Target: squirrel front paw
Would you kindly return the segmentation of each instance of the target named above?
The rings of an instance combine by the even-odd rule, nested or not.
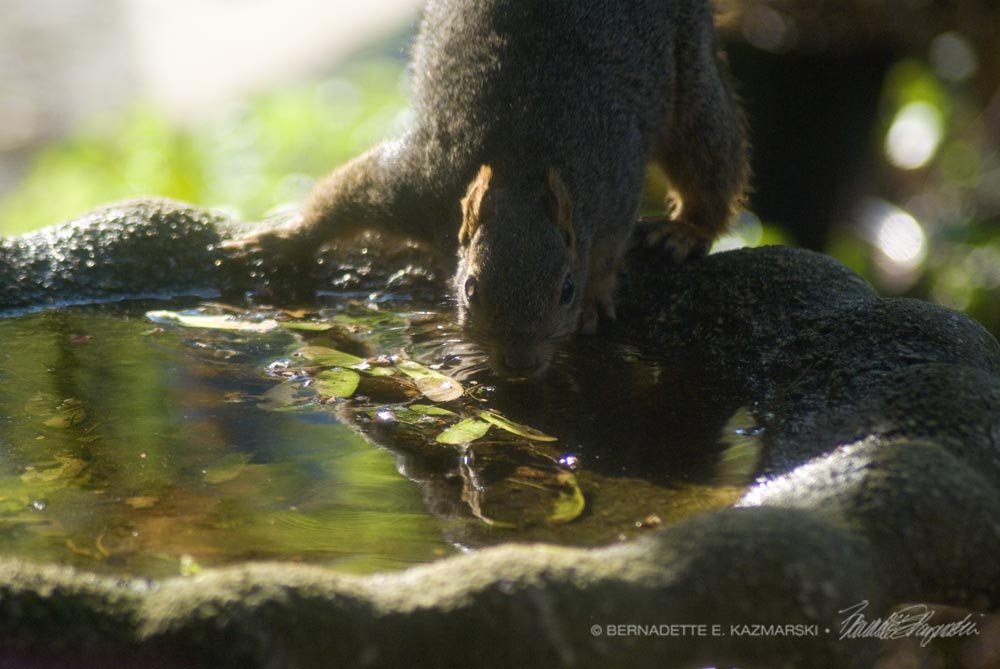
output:
[[[658,250],[674,264],[680,264],[686,260],[707,255],[711,245],[711,240],[698,233],[698,226],[687,221],[683,218],[664,217],[650,217],[642,219],[640,223],[641,236],[643,245],[647,248]]]
[[[219,246],[223,295],[252,295],[259,299],[287,301],[297,301],[310,298],[313,294],[315,280],[313,276],[317,244],[303,228],[302,220],[297,216],[285,222],[275,225],[262,225],[263,229],[222,242]]]
[[[219,246],[224,257],[236,261],[246,261],[256,258],[267,258],[270,264],[277,265],[300,266],[310,259],[317,249],[306,229],[300,216],[295,216],[287,221],[225,241]]]

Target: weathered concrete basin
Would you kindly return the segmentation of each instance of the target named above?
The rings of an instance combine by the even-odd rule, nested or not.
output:
[[[879,645],[876,638],[841,639],[851,614],[866,601],[865,618],[875,620],[903,602],[934,602],[993,612],[1000,604],[1000,362],[1000,346],[982,327],[959,313],[917,301],[881,298],[857,276],[828,257],[790,248],[772,247],[719,254],[669,270],[651,256],[633,253],[620,294],[620,322],[610,335],[667,357],[696,356],[710,373],[726,379],[762,423],[764,451],[756,483],[736,508],[696,516],[637,541],[598,549],[513,545],[487,549],[395,574],[356,578],[298,564],[253,564],[158,582],[100,577],[53,566],[0,561],[0,664],[54,666],[66,660],[127,666],[534,666],[870,666]],[[67,225],[0,244],[0,309],[9,311],[135,294],[207,293],[259,268],[217,267],[214,244],[233,232],[234,222],[168,201],[113,206]]]

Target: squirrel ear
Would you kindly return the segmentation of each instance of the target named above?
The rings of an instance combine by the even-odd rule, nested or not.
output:
[[[467,245],[481,222],[481,209],[484,197],[489,187],[493,174],[491,166],[483,164],[480,168],[476,176],[470,184],[465,197],[461,200],[462,216],[462,223],[459,233],[459,241],[462,246]]]
[[[557,170],[553,167],[548,168],[548,185],[554,200],[553,220],[562,233],[567,246],[570,250],[575,249],[576,236],[573,221],[573,202],[568,188]]]

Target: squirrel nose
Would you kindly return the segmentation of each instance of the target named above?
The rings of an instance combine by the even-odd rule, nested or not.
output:
[[[514,378],[530,378],[536,376],[543,368],[543,362],[540,352],[539,347],[528,344],[515,344],[511,343],[502,351],[500,357],[505,375]]]
[[[537,355],[529,355],[519,352],[509,352],[504,355],[504,363],[507,368],[516,372],[533,372],[539,367],[540,363]]]

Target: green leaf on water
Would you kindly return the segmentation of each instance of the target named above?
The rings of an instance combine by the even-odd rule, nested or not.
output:
[[[486,434],[490,427],[489,424],[474,418],[466,418],[443,431],[436,437],[436,441],[443,444],[456,445],[464,444],[478,439]]]
[[[411,360],[404,360],[397,363],[397,367],[400,371],[413,379],[421,393],[430,400],[437,402],[445,402],[455,400],[462,396],[464,389],[459,382],[443,374]]]
[[[319,346],[307,346],[297,350],[294,354],[301,357],[319,366],[336,367],[348,367],[365,363],[365,359],[331,348]]]
[[[516,435],[535,441],[550,442],[557,441],[557,438],[548,435],[534,428],[514,422],[501,415],[491,411],[483,411],[477,416],[482,420],[492,424]]]
[[[275,329],[280,326],[275,319],[267,319],[259,321],[247,321],[223,315],[189,314],[162,310],[145,312],[146,318],[157,323],[170,323],[186,327],[233,331],[265,333]]]
[[[314,321],[284,321],[279,322],[279,326],[284,329],[302,331],[326,331],[332,329],[333,325],[329,323],[318,322]]]
[[[415,403],[408,406],[410,410],[416,413],[424,415],[441,416],[454,417],[459,415],[454,412],[444,408],[432,405]]]
[[[366,373],[370,376],[381,377],[395,376],[396,372],[393,366],[373,364],[367,360],[352,366],[353,368]]]
[[[359,373],[350,369],[336,368],[331,370],[325,370],[316,376],[316,390],[319,395],[325,397],[335,397],[346,398],[352,396],[357,389],[361,378]]]

